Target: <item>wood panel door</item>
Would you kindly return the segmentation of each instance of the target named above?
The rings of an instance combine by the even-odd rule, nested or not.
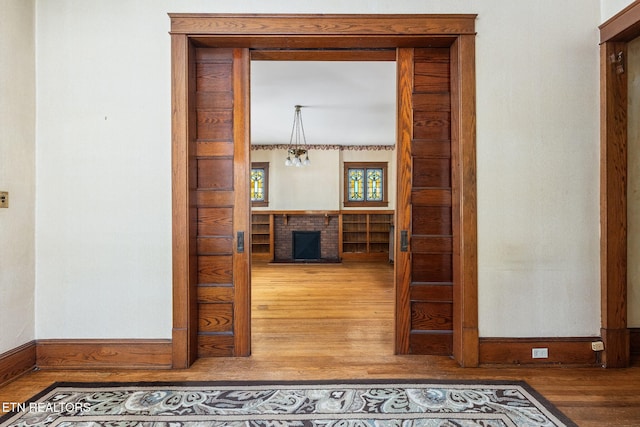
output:
[[[453,300],[453,225],[452,192],[451,95],[450,48],[398,49],[398,100],[398,236],[396,261],[397,321],[396,349],[398,353],[442,355],[451,355],[453,351],[454,319]]]
[[[174,150],[174,213],[187,218],[187,221],[174,221],[174,252],[182,253],[188,247],[188,257],[174,256],[174,274],[185,289],[175,287],[174,297],[187,300],[185,304],[174,305],[174,339],[184,343],[188,350],[185,356],[177,358],[174,354],[174,367],[187,367],[198,357],[221,356],[244,356],[250,354],[250,237],[248,168],[250,163],[248,125],[249,49],[196,48],[180,36],[174,36],[174,50],[183,53],[185,68],[174,67],[174,91],[188,101],[182,107],[188,114],[183,118],[174,116],[174,132],[183,132],[188,143],[185,151]],[[184,165],[188,168],[186,173],[181,170]]]
[[[248,121],[249,49],[232,49],[198,48],[195,52],[195,86],[197,189],[196,205],[197,215],[197,287],[196,294],[198,310],[198,357],[219,356],[241,356],[250,354],[250,257],[250,204],[248,174],[250,162],[249,157]]]

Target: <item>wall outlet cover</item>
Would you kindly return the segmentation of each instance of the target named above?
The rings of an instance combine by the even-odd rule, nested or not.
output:
[[[548,358],[548,348],[533,348],[532,351],[532,358],[536,359],[537,358]]]

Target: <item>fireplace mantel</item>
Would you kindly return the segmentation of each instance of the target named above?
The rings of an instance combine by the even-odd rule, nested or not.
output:
[[[289,216],[301,215],[312,216],[321,216],[325,218],[325,224],[328,225],[330,218],[338,216],[340,213],[340,211],[330,210],[288,210],[284,211],[267,211],[270,213],[275,215],[282,216],[286,226],[288,224]],[[253,211],[259,213],[263,211]]]

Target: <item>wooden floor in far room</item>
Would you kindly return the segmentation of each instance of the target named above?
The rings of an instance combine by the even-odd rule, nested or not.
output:
[[[245,358],[215,358],[198,360],[189,370],[64,371],[44,370],[28,373],[0,389],[0,402],[24,401],[55,381],[152,381],[376,379],[472,379],[523,380],[527,382],[580,426],[640,426],[640,361],[636,360],[631,368],[610,370],[599,368],[537,367],[503,367],[459,368],[454,360],[446,357],[414,356],[397,356],[393,354],[393,317],[394,309],[393,266],[386,263],[364,263],[280,265],[255,262],[252,271],[252,356]]]

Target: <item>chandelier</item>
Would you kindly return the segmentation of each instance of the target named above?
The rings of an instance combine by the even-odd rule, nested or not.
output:
[[[301,110],[302,106],[298,105],[295,105],[294,119],[289,144],[287,151],[287,157],[285,161],[285,166],[297,166],[295,167],[307,166],[311,164],[308,153],[308,147],[302,121]],[[304,160],[301,159],[302,156],[306,156]]]

